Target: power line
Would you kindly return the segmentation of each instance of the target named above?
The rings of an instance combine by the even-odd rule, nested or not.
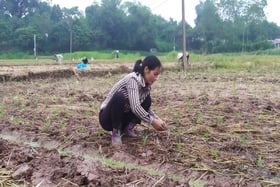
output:
[[[165,4],[167,1],[170,1],[168,0],[164,0],[164,1],[160,3],[160,4],[155,7],[151,9],[153,11]]]

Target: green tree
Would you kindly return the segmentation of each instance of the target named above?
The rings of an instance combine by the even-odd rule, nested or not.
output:
[[[156,32],[155,37],[156,48],[160,51],[170,51],[175,50],[179,48],[178,42],[176,39],[177,21],[175,21],[172,19],[171,19],[168,21],[163,18],[159,16],[153,16],[154,22],[153,26]]]
[[[218,4],[220,15],[224,21],[231,23],[232,25],[231,27],[237,37],[233,37],[232,39],[239,41],[240,45],[242,45],[242,51],[246,50],[246,47],[249,42],[251,43],[254,42],[249,40],[250,38],[254,40],[255,40],[254,36],[249,36],[255,34],[251,32],[249,27],[252,27],[252,25],[257,25],[266,20],[266,17],[264,11],[265,6],[267,6],[267,1],[265,0],[254,0],[250,1],[244,0],[221,0]]]
[[[222,29],[223,25],[219,15],[218,12],[218,8],[216,7],[215,0],[207,0],[204,2],[200,2],[200,4],[196,6],[196,10],[197,16],[195,20],[196,28],[198,36],[197,36],[196,40],[201,41],[202,45],[201,48],[204,53],[212,52],[216,52],[218,51],[214,48],[219,42],[219,41],[223,40],[223,34]]]
[[[86,19],[83,17],[76,21],[76,23],[73,28],[73,41],[74,45],[73,46],[73,50],[75,51],[80,50],[78,51],[94,49],[93,42],[95,42],[90,40],[92,33],[86,22]]]
[[[157,19],[153,19],[153,16],[150,9],[148,7],[144,6],[139,3],[138,4],[127,2],[124,7],[125,7],[126,13],[128,15],[126,25],[129,32],[127,37],[129,40],[129,48],[134,50],[138,49],[139,50],[148,50],[151,48],[155,48],[156,46],[155,42],[156,34],[160,32],[156,28],[154,24],[156,23]]]
[[[62,20],[63,16],[63,13],[59,5],[54,5],[51,9],[50,15],[50,19],[55,23],[56,23]]]
[[[86,18],[89,26],[92,30],[93,38],[95,43],[98,43],[100,48],[110,48],[119,49],[123,47],[126,42],[126,30],[124,21],[125,19],[125,15],[121,8],[121,0],[102,0],[100,5],[96,4],[86,8]]]
[[[72,53],[73,49],[74,42],[73,38],[76,37],[72,35],[75,35],[74,30],[74,28],[76,24],[82,17],[82,15],[80,11],[79,13],[78,7],[74,7],[69,9],[64,8],[63,11],[63,22],[67,25],[69,33],[69,52]]]
[[[0,6],[1,12],[3,12],[6,14],[11,16],[12,17],[14,16],[18,18],[23,18],[31,14],[37,10],[38,8],[38,0],[0,0]]]
[[[10,41],[6,39],[9,38],[13,38],[12,26],[11,24],[7,24],[7,21],[6,23],[5,19],[0,18],[0,46],[1,50],[8,50],[11,46],[12,48],[11,44],[12,46],[11,42],[8,42]]]
[[[23,50],[24,51],[30,51],[31,55],[33,51],[33,36],[35,32],[36,34],[36,29],[32,27],[29,26],[27,27],[18,28],[15,32],[15,36],[17,39],[15,44],[18,48]]]
[[[58,5],[50,5],[51,0],[0,0],[0,48],[1,52],[19,50],[24,52],[33,53],[33,37],[36,33],[37,45],[37,50],[40,55],[81,50],[115,49],[142,50],[147,51],[151,48],[156,48],[160,51],[180,50],[182,43],[182,23],[172,20],[166,20],[160,16],[154,15],[150,9],[138,2],[131,2],[119,0],[103,0],[99,3],[95,2],[90,6],[86,8],[85,17],[75,6],[69,9],[65,8],[61,9]],[[269,48],[272,45],[267,41],[280,37],[280,28],[275,24],[267,21],[263,10],[267,3],[266,0],[254,0],[250,1],[242,0],[203,0],[196,8],[197,16],[194,29],[186,23],[187,49],[208,53],[223,52],[228,52],[249,51]]]

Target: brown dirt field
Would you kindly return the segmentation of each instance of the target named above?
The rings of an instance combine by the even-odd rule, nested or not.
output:
[[[173,64],[166,64],[166,69],[153,87],[152,94],[154,111],[168,123],[168,130],[164,132],[157,132],[146,124],[138,125],[136,131],[139,137],[135,138],[123,137],[123,146],[117,149],[110,146],[110,133],[103,131],[98,122],[99,107],[112,85],[131,69],[131,64],[105,64],[100,66],[94,65],[90,71],[73,71],[72,65],[48,66],[0,66],[1,83],[0,98],[0,186],[87,186],[151,186],[230,187],[234,186],[247,187],[280,186],[280,83],[279,72],[221,71],[209,68],[198,67],[186,72],[170,71]]]

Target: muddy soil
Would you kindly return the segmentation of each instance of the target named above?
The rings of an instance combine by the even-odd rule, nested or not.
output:
[[[166,70],[154,86],[152,92],[154,111],[168,123],[168,130],[164,132],[157,132],[146,124],[139,124],[136,129],[139,138],[123,137],[123,146],[119,148],[112,147],[110,143],[110,134],[99,127],[98,118],[99,107],[106,94],[114,83],[130,70],[129,66],[119,65],[114,69],[103,71],[100,67],[101,74],[79,72],[73,76],[56,76],[57,70],[52,74],[51,70],[37,72],[28,70],[29,74],[36,73],[36,78],[6,80],[1,83],[0,100],[0,185],[5,186],[17,185],[22,186],[189,186],[193,187],[206,186],[224,187],[239,186],[280,186],[280,125],[280,89],[278,72],[228,72],[210,69],[193,70],[186,73]],[[49,76],[42,77],[46,71]]]

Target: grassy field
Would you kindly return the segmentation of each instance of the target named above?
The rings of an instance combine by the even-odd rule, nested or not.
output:
[[[196,64],[198,63],[201,64],[213,65],[218,68],[235,69],[241,68],[242,69],[247,68],[247,69],[267,67],[269,68],[274,67],[279,67],[280,61],[280,55],[270,55],[266,54],[262,55],[245,53],[223,54],[199,55],[194,53],[190,53],[190,62]],[[143,59],[145,56],[151,54],[147,52],[132,53],[126,52],[121,53],[119,59],[114,59],[111,51],[106,52],[76,52],[72,54],[68,53],[64,54],[64,58],[63,63],[72,64],[79,63],[82,57],[87,57],[91,63],[96,63],[100,62],[105,63],[117,62],[119,63],[134,62],[138,59]],[[54,64],[58,64],[55,60],[54,56],[38,56],[37,59],[24,58],[12,59],[0,59],[0,65],[35,65]],[[176,56],[178,52],[174,51],[169,53],[160,53],[154,54],[159,57],[162,62],[177,62]]]
[[[0,99],[0,152],[1,156],[0,185],[22,184],[33,186],[40,184],[44,186],[186,186],[194,187],[219,186],[225,187],[238,186],[280,186],[279,174],[280,142],[280,103],[280,67],[279,57],[275,56],[249,55],[244,56],[230,55],[213,55],[201,56],[191,55],[191,66],[185,71],[178,70],[177,62],[161,57],[164,65],[172,67],[165,70],[152,88],[153,110],[168,123],[168,130],[164,132],[157,132],[146,124],[138,125],[136,131],[140,138],[133,139],[123,137],[124,146],[117,150],[110,146],[110,133],[103,131],[98,122],[99,107],[112,85],[126,73],[121,71],[109,73],[120,66],[132,67],[134,60],[127,60],[115,62],[97,60],[92,62],[93,67],[91,71],[106,69],[104,74],[95,77],[90,72],[66,77],[56,77],[49,65],[45,66],[49,61],[44,62],[39,65],[40,73],[33,79],[1,82]],[[51,66],[57,69],[67,70],[74,65],[69,62],[64,64]],[[19,71],[36,71],[19,65],[15,60],[15,66],[8,66]],[[50,76],[39,77],[42,71],[48,71]],[[34,63],[27,60],[23,65]],[[0,63],[6,64],[7,60]]]

